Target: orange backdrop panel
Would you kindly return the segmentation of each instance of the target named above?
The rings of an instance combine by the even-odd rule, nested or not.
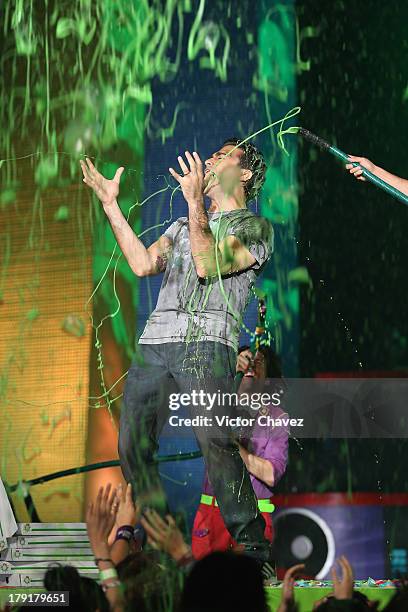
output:
[[[31,178],[31,185],[25,181],[24,190],[17,191],[17,198],[0,209],[1,290],[0,315],[0,365],[1,473],[3,480],[10,484],[40,476],[52,472],[82,465],[86,462],[86,444],[88,420],[90,324],[85,305],[92,292],[91,255],[91,220],[90,202],[80,186],[69,186],[43,191],[39,197]],[[32,487],[31,494],[42,521],[80,521],[82,512],[83,476],[73,476]],[[27,520],[17,494],[12,497],[20,520]],[[22,161],[20,167],[25,163],[30,176],[29,163]]]

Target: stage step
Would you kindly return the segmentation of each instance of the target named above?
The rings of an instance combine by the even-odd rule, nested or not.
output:
[[[96,578],[98,574],[98,570],[94,562],[93,554],[89,544],[85,523],[18,523],[18,528],[13,537],[7,539],[6,546],[0,554],[0,587],[23,588],[41,587],[45,573],[49,567],[56,564],[75,566],[81,575]]]

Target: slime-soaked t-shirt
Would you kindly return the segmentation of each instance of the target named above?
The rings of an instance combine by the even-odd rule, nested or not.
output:
[[[269,221],[245,209],[235,211],[208,213],[210,228],[217,242],[230,235],[235,235],[250,252],[256,260],[253,266],[245,271],[203,279],[197,276],[191,250],[188,221],[187,217],[178,218],[167,230],[164,235],[172,241],[172,250],[168,259],[161,286],[156,307],[149,318],[139,343],[144,344],[158,344],[170,342],[207,341],[216,341],[237,349],[242,316],[248,302],[251,288],[273,251],[273,228]]]

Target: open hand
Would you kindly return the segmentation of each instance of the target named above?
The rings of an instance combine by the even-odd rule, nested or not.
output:
[[[181,187],[184,197],[188,203],[195,203],[201,201],[203,197],[204,181],[203,165],[198,153],[195,152],[191,155],[189,151],[185,151],[185,156],[188,163],[188,167],[181,155],[177,157],[183,176],[176,172],[173,168],[169,168],[169,171],[173,177],[177,180]]]
[[[87,184],[93,190],[95,194],[104,206],[108,206],[115,202],[119,192],[119,188],[120,178],[124,170],[124,167],[118,167],[112,180],[107,179],[100,173],[97,170],[89,158],[86,158],[86,164],[82,159],[80,162],[83,174],[83,182]]]
[[[341,581],[338,577],[335,567],[333,567],[331,572],[333,583],[333,587],[334,597],[337,599],[352,599],[353,595],[354,579],[352,567],[346,557],[342,556],[338,561],[339,564],[342,570],[342,576]]]
[[[349,158],[352,162],[360,164],[357,166],[355,166],[351,163],[346,165],[346,169],[354,176],[359,180],[366,181],[365,177],[362,174],[363,170],[361,169],[364,168],[373,173],[375,169],[375,165],[369,160],[363,157],[358,157],[350,155],[349,154]]]
[[[185,542],[182,534],[171,515],[167,515],[165,521],[153,510],[146,510],[141,520],[141,524],[145,530],[148,537],[148,543],[154,548],[166,552],[177,562],[190,551],[189,547]]]
[[[112,529],[115,522],[117,508],[116,491],[112,490],[111,483],[105,487],[101,487],[98,492],[95,502],[89,504],[86,513],[86,521],[88,534],[91,546],[95,556],[103,556],[108,546],[108,537]]]
[[[293,566],[286,571],[282,585],[281,600],[280,604],[278,608],[278,612],[288,612],[297,609],[295,605],[294,598],[294,589],[295,575],[297,574],[305,567],[304,564],[298,564]]]
[[[118,506],[115,522],[116,528],[126,525],[134,526],[137,522],[140,516],[140,508],[134,504],[132,497],[132,488],[130,482],[124,491],[122,484],[119,484],[116,491]]]

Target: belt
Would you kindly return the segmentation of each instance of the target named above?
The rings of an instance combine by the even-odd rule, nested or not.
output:
[[[274,512],[275,508],[274,504],[268,499],[258,499],[258,507],[261,512]],[[201,503],[205,505],[213,505],[218,507],[217,499],[213,496],[205,494],[201,494]]]

